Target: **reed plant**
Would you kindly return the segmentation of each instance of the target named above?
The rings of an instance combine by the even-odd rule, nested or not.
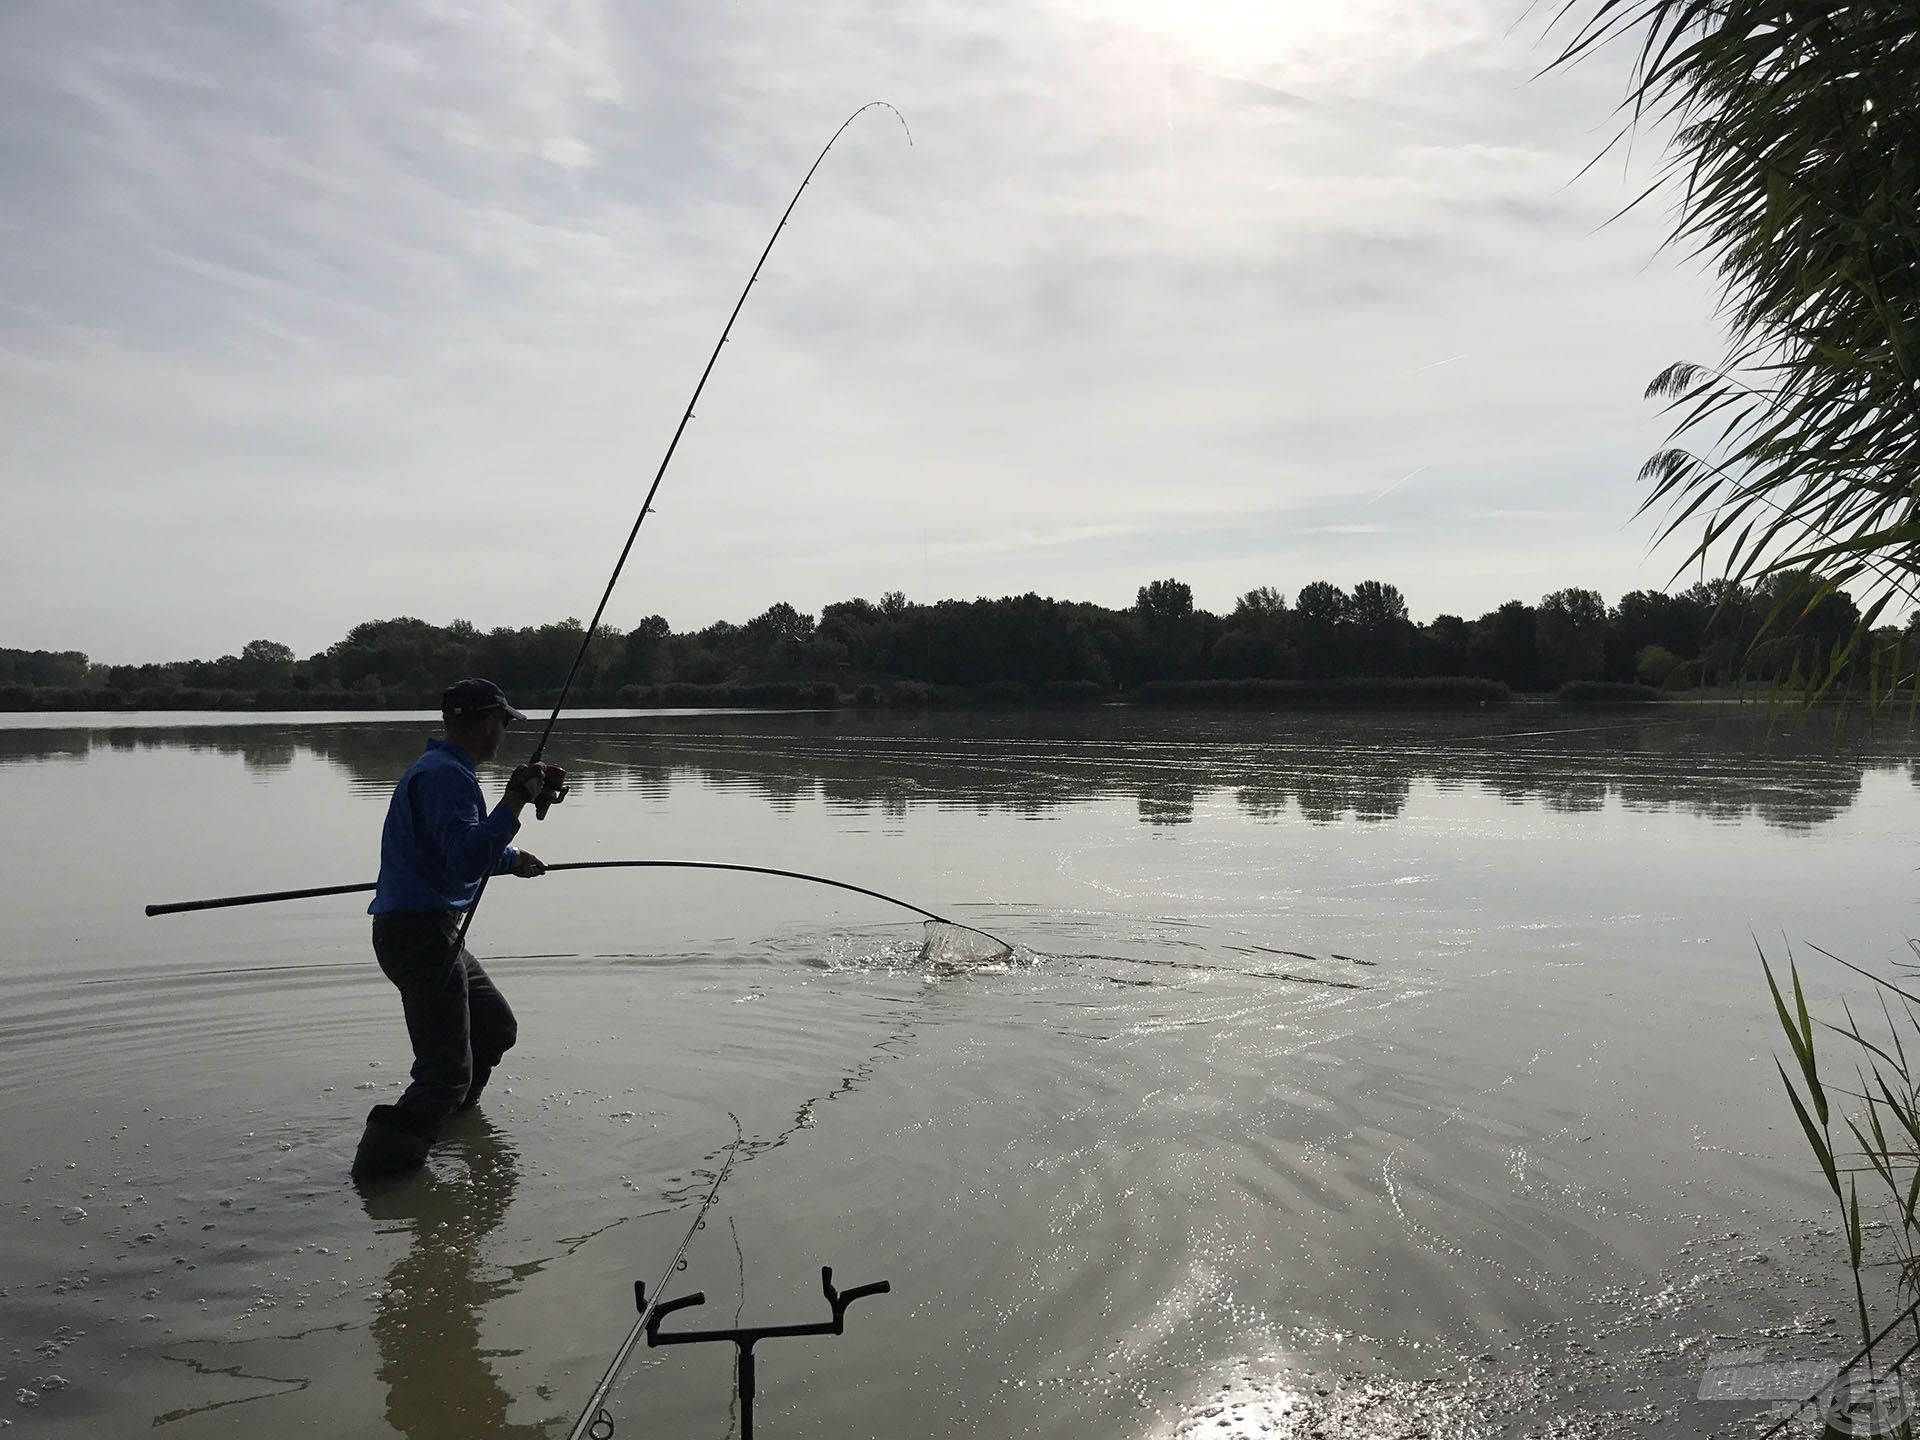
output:
[[[1920,91],[1920,26],[1912,0],[1730,0],[1566,0],[1557,15],[1573,32],[1553,65],[1567,65],[1621,40],[1635,45],[1622,136],[1649,122],[1669,136],[1664,169],[1633,204],[1663,190],[1675,202],[1669,244],[1716,267],[1730,343],[1719,363],[1676,362],[1653,379],[1648,394],[1667,403],[1676,423],[1670,441],[1642,467],[1651,486],[1643,508],[1664,510],[1659,533],[1690,546],[1680,568],[1713,560],[1735,581],[1804,569],[1820,582],[1804,599],[1806,611],[1845,585],[1867,595],[1853,645],[1830,656],[1830,678],[1846,665],[1889,603],[1917,600],[1914,577],[1920,566]]]
[[[1798,1073],[1775,1061],[1789,1101],[1837,1209],[1845,1238],[1860,1347],[1842,1370],[1843,1375],[1864,1364],[1869,1385],[1895,1372],[1920,1349],[1920,1196],[1920,1051],[1920,994],[1813,946],[1812,949],[1874,983],[1882,1028],[1869,1035],[1843,998],[1844,1025],[1813,1021],[1795,959],[1787,954],[1791,1004],[1763,952],[1762,970]],[[1882,1265],[1896,1266],[1896,1313],[1876,1326],[1876,1302],[1869,1299],[1868,1269]],[[1815,1032],[1824,1031],[1846,1042],[1850,1084],[1823,1073]],[[1887,1258],[1867,1258],[1868,1229],[1892,1252]],[[1911,1327],[1913,1342],[1888,1344],[1896,1331]],[[1905,1037],[1916,1039],[1915,1058],[1907,1055]]]

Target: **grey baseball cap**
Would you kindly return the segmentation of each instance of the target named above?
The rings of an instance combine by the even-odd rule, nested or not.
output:
[[[441,712],[447,717],[476,715],[496,710],[502,711],[509,722],[524,720],[526,716],[511,704],[500,687],[492,681],[475,677],[458,680],[443,692]]]

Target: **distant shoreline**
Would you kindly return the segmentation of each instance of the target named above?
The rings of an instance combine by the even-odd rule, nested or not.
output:
[[[1157,681],[1124,692],[1083,682],[1033,687],[1008,682],[966,687],[903,682],[842,688],[829,681],[777,681],[746,684],[627,686],[616,692],[571,696],[568,710],[665,711],[697,710],[926,711],[1101,708],[1111,706],[1187,710],[1432,709],[1477,710],[1515,706],[1579,706],[1718,705],[1766,703],[1763,690],[1668,692],[1637,686],[1578,681],[1556,692],[1516,693],[1500,682],[1468,677]],[[0,713],[129,716],[166,713],[261,715],[302,712],[375,718],[437,713],[438,694],[380,694],[334,691],[222,691],[185,688],[131,692],[89,687],[0,687]],[[556,696],[536,691],[514,697],[529,713],[550,707]]]

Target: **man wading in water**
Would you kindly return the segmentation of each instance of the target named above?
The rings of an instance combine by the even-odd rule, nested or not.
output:
[[[433,739],[395,787],[382,834],[380,872],[371,906],[373,946],[381,968],[400,993],[414,1056],[411,1085],[395,1104],[373,1106],[351,1170],[360,1183],[406,1174],[422,1165],[445,1119],[476,1104],[491,1072],[518,1035],[510,1007],[474,958],[458,941],[462,912],[473,904],[482,878],[491,873],[538,877],[546,868],[538,858],[509,844],[520,827],[520,810],[530,802],[556,803],[565,793],[542,764],[514,769],[501,802],[488,813],[474,767],[495,757],[510,723],[524,718],[495,683],[465,678],[443,692],[446,739]]]

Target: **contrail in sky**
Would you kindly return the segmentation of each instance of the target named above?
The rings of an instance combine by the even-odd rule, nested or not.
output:
[[[1367,503],[1369,505],[1375,504],[1411,479],[1422,473],[1430,467],[1423,464],[1394,482]]]
[[[1424,365],[1414,368],[1413,374],[1447,365],[1467,357],[1472,352],[1461,352],[1461,353]]]

